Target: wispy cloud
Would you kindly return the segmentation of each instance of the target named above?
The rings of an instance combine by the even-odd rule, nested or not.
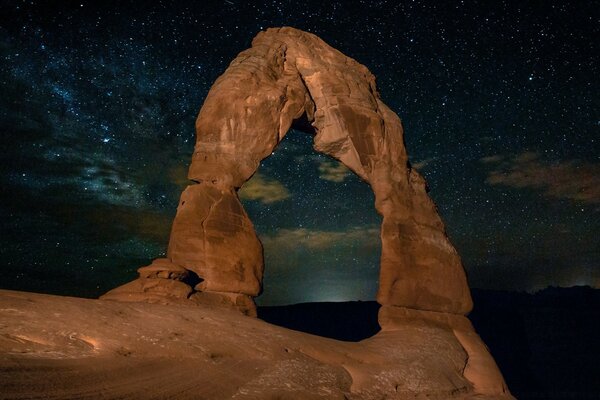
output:
[[[345,166],[341,163],[328,160],[324,160],[318,165],[319,174],[319,178],[329,181],[338,183],[343,181],[352,174],[350,170]]]
[[[290,197],[290,193],[279,181],[265,176],[257,172],[251,179],[242,186],[238,193],[240,198],[244,200],[249,200],[258,201],[267,204],[278,202],[286,199]]]
[[[431,157],[433,158],[428,158],[418,161],[415,162],[411,164],[413,168],[419,170],[424,168],[433,162],[437,158]]]
[[[497,163],[500,162],[504,160],[504,156],[500,155],[490,155],[492,156],[487,156],[480,159],[480,162],[487,164]]]
[[[365,300],[374,299],[377,289],[380,254],[379,228],[372,225],[350,227],[340,230],[325,230],[301,228],[289,229],[281,229],[276,232],[260,236],[264,249],[266,271],[264,293],[258,300],[260,304],[286,304],[310,301],[344,301],[360,299]]]
[[[480,161],[493,166],[485,182],[491,185],[502,185],[514,188],[527,188],[541,190],[546,196],[555,198],[568,199],[579,202],[593,204],[600,204],[600,163],[580,162],[576,160],[568,160],[557,163],[550,164],[541,160],[538,153],[530,152],[525,152],[512,157],[505,157],[497,155],[482,158]]]
[[[355,227],[342,231],[335,231],[315,230],[303,228],[291,229],[281,229],[274,235],[262,237],[261,239],[265,247],[278,249],[295,248],[299,246],[304,246],[310,250],[317,251],[325,250],[334,246],[338,246],[353,245],[359,242],[362,246],[373,247],[379,247],[379,228],[369,226],[367,227]]]

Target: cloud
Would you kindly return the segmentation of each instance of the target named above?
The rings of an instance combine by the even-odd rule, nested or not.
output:
[[[419,170],[424,168],[436,159],[437,158],[429,158],[419,161],[417,161],[411,164],[413,168]]]
[[[347,177],[351,176],[351,172],[346,166],[341,163],[328,160],[325,160],[320,163],[318,167],[319,173],[319,178],[329,181],[339,183],[344,181]]]
[[[480,161],[481,162],[486,164],[495,163],[499,162],[504,160],[504,156],[500,155],[491,155],[493,156],[489,156],[481,158]]]
[[[567,160],[559,163],[549,164],[542,161],[537,153],[525,152],[512,157],[492,156],[481,158],[481,162],[494,165],[494,169],[489,172],[486,183],[490,185],[501,185],[513,188],[528,188],[542,191],[545,196],[555,198],[572,200],[578,202],[592,204],[600,204],[600,163],[580,162],[576,160]]]
[[[76,148],[70,149],[65,148],[55,153],[52,160],[49,155],[44,155],[41,160],[35,156],[30,163],[15,166],[14,170],[6,174],[11,183],[25,188],[30,191],[32,195],[42,198],[51,194],[76,204],[83,202],[124,206],[134,205],[138,207],[147,205],[144,193],[144,188],[135,174],[113,159],[99,152],[95,154],[77,153]]]
[[[335,231],[313,230],[304,228],[288,229],[281,229],[274,235],[262,237],[262,241],[265,247],[281,249],[292,248],[303,246],[309,250],[318,251],[326,250],[334,246],[353,246],[361,242],[362,246],[377,248],[380,244],[379,239],[379,228],[375,227],[354,227],[344,231]]]
[[[262,305],[288,304],[310,301],[328,301],[371,300],[375,298],[378,286],[379,263],[381,251],[379,228],[370,225],[349,227],[343,230],[323,230],[302,228],[288,229],[281,229],[274,233],[259,236],[264,246],[265,266],[264,293],[257,301]]]
[[[242,186],[238,193],[240,198],[243,200],[252,200],[261,202],[265,204],[269,204],[285,200],[290,197],[290,193],[279,181],[265,176],[257,172],[251,179]]]

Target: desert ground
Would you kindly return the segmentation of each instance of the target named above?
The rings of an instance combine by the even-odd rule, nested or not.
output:
[[[75,298],[2,290],[0,294],[0,397],[4,399],[357,399],[398,399],[411,398],[448,399],[485,398],[474,394],[472,384],[462,375],[467,359],[465,351],[450,331],[422,321],[414,321],[359,342],[344,342],[290,330],[224,308],[120,302]]]

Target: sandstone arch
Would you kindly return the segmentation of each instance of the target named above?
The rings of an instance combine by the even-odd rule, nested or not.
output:
[[[425,181],[409,164],[404,142],[401,121],[380,99],[373,75],[362,65],[331,47],[314,35],[291,28],[274,28],[258,34],[249,49],[239,54],[211,88],[196,121],[197,139],[188,178],[195,182],[183,192],[172,228],[167,257],[140,269],[140,279],[108,293],[105,298],[136,299],[169,297],[184,299],[191,296],[204,302],[231,303],[249,314],[254,312],[251,297],[260,294],[263,269],[262,248],[253,227],[238,198],[237,191],[256,171],[261,160],[269,155],[292,126],[313,133],[315,149],[337,159],[371,185],[375,195],[375,207],[382,217],[380,284],[377,299],[382,305],[459,314],[468,313],[473,305],[460,258],[446,236],[443,224],[433,203],[427,195]],[[190,270],[203,279],[193,290],[186,282]],[[170,279],[169,284],[154,282],[156,277]]]
[[[196,183],[187,187],[182,194],[172,229],[167,256],[139,269],[140,278],[104,294],[105,299],[170,303],[222,305],[235,308],[248,315],[257,315],[252,297],[260,294],[263,269],[262,247],[236,192],[251,176],[292,126],[314,133],[314,148],[339,160],[370,184],[375,194],[375,207],[382,217],[381,237],[382,247],[378,300],[382,305],[378,317],[383,333],[366,340],[372,342],[404,341],[415,335],[443,335],[447,347],[459,350],[463,356],[449,364],[444,351],[432,365],[441,360],[443,373],[438,372],[428,380],[467,378],[471,387],[455,386],[485,397],[512,398],[492,357],[464,314],[472,308],[472,302],[460,258],[444,233],[444,227],[434,205],[426,193],[425,181],[408,163],[400,120],[379,98],[373,75],[365,67],[329,46],[314,35],[290,28],[278,28],[261,32],[253,41],[251,48],[239,54],[210,90],[196,122],[197,141],[188,177]],[[375,370],[361,360],[360,368],[352,373],[353,388],[359,391]],[[391,364],[390,369],[401,371],[402,367]],[[318,359],[322,353],[312,351],[311,355]],[[359,353],[370,350],[367,344]]]

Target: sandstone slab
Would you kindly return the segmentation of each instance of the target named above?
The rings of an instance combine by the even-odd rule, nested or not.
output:
[[[0,290],[0,397],[10,399],[52,398],[57,399],[240,399],[245,400],[274,399],[369,400],[384,399],[489,399],[508,400],[513,398],[509,394],[473,384],[463,371],[470,361],[471,353],[445,324],[413,314],[401,324],[360,342],[342,342],[284,329],[224,308],[122,302],[82,299]]]

